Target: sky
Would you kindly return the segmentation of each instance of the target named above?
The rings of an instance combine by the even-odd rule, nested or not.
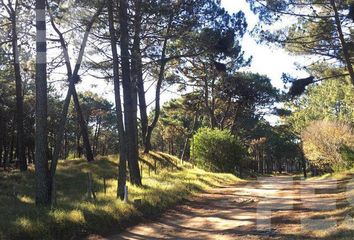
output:
[[[257,44],[254,38],[250,34],[250,32],[258,22],[258,18],[250,9],[246,0],[221,0],[222,6],[230,13],[235,13],[241,10],[245,13],[248,25],[248,31],[245,35],[242,41],[242,46],[246,57],[253,56],[253,58],[250,66],[241,70],[258,73],[266,75],[270,78],[273,85],[274,86],[279,89],[283,89],[283,83],[281,79],[282,73],[289,73],[293,76],[299,77],[299,78],[308,76],[305,72],[300,71],[296,69],[295,62],[303,60],[303,58],[289,55],[287,52],[282,49],[266,45]],[[78,85],[78,90],[89,90],[97,92],[114,103],[113,88],[111,84],[102,84],[101,81],[98,85],[96,80],[88,77],[82,84]],[[165,102],[172,98],[178,97],[180,93],[177,93],[173,87],[172,89],[163,92],[161,96],[161,103]],[[154,88],[151,88],[151,90],[147,92],[147,103],[150,103],[154,101]],[[97,85],[101,87],[95,89],[92,85]],[[273,117],[269,121],[275,121]],[[150,105],[152,108],[153,104]]]
[[[223,7],[231,14],[242,10],[245,14],[248,25],[248,30],[243,39],[241,44],[246,57],[253,56],[252,61],[250,66],[240,70],[244,71],[248,71],[265,75],[269,77],[273,86],[279,89],[283,89],[284,85],[281,79],[282,73],[288,73],[292,76],[300,78],[309,76],[305,72],[297,70],[296,67],[295,62],[304,61],[303,57],[289,55],[285,50],[273,46],[257,44],[255,39],[249,34],[258,22],[258,18],[250,9],[246,0],[221,0],[222,7]],[[85,77],[84,81],[80,84],[77,85],[78,91],[85,91],[87,90],[95,92],[114,103],[113,84],[106,83],[101,80],[97,80],[91,77]],[[176,87],[170,87],[170,88],[162,92],[160,99],[161,105],[171,99],[179,97],[181,93],[176,90]],[[150,109],[154,108],[155,88],[151,87],[149,91],[147,91],[146,98],[149,110]],[[274,125],[278,122],[279,117],[269,114],[264,116],[267,121]],[[277,107],[282,106],[277,103]],[[285,25],[290,23],[284,22]]]
[[[230,13],[235,13],[241,10],[245,13],[248,25],[248,31],[242,41],[242,46],[246,56],[253,56],[253,58],[250,66],[241,70],[263,74],[266,75],[271,79],[272,83],[276,88],[283,89],[284,84],[281,80],[282,73],[289,73],[293,76],[300,77],[307,77],[307,73],[297,70],[294,63],[303,60],[303,58],[292,56],[282,49],[266,45],[257,44],[254,38],[250,34],[250,32],[258,22],[258,18],[250,9],[246,0],[221,0],[222,6]],[[114,97],[109,94],[112,90],[112,86],[106,84],[100,85],[103,87],[98,90],[101,94],[107,95],[106,97],[113,101]],[[171,91],[166,91],[162,93],[162,102],[168,101],[169,99],[180,96],[172,88]],[[93,90],[92,84],[94,84],[94,80],[87,80],[92,83],[90,85],[85,79],[84,83],[78,86],[78,90]],[[153,91],[150,91],[147,96],[148,102],[152,102],[154,99],[154,95]]]
[[[303,60],[303,57],[289,55],[285,50],[274,47],[266,45],[260,45],[256,43],[255,39],[251,36],[249,32],[254,28],[258,21],[257,17],[250,9],[248,3],[244,0],[221,0],[222,6],[230,13],[235,13],[241,10],[245,13],[248,25],[248,32],[244,37],[242,42],[242,46],[247,56],[254,56],[250,67],[246,68],[245,70],[262,74],[267,75],[272,81],[273,86],[279,88],[283,88],[283,84],[281,80],[282,73],[289,73],[293,76],[300,77],[307,77],[306,73],[301,71],[297,70],[294,64],[295,62]],[[286,22],[283,24],[287,24]]]
[[[269,46],[257,44],[254,38],[250,34],[250,32],[258,22],[258,18],[250,9],[246,0],[221,0],[222,7],[223,7],[230,13],[235,13],[241,10],[245,13],[248,25],[248,31],[245,35],[242,41],[242,47],[245,52],[245,57],[253,56],[253,58],[250,66],[241,70],[267,75],[271,80],[272,83],[276,88],[283,89],[283,84],[281,80],[282,73],[289,73],[293,76],[301,78],[302,77],[308,77],[305,72],[297,70],[294,64],[297,61],[302,61],[305,59],[301,57],[290,56],[286,51]],[[107,83],[100,79],[95,79],[89,76],[84,76],[82,83],[78,84],[77,87],[78,91],[84,91],[89,90],[97,93],[106,98],[114,104],[114,100],[113,87],[111,83]],[[162,92],[161,99],[161,103],[168,101],[169,99],[178,97],[181,94],[177,92],[174,87],[169,90]],[[147,92],[147,103],[152,103],[154,100],[154,88],[152,87],[150,91]],[[275,121],[273,117],[270,121]],[[65,89],[61,89],[65,93]],[[149,106],[152,107],[153,103]]]
[[[297,69],[295,63],[304,61],[304,57],[298,56],[293,56],[284,50],[276,47],[263,44],[257,44],[255,39],[249,34],[258,22],[258,18],[251,10],[246,0],[221,0],[222,6],[230,13],[235,13],[242,10],[245,14],[248,25],[248,30],[242,41],[242,47],[245,52],[246,57],[251,55],[253,58],[250,66],[242,70],[248,71],[265,75],[269,77],[273,86],[279,89],[284,89],[284,85],[281,79],[282,74],[285,73],[289,74],[293,77],[301,78],[308,77],[308,73]],[[265,115],[265,119],[273,125],[277,123],[279,119],[276,115]],[[283,20],[283,24],[287,25],[291,23]],[[277,108],[281,106],[281,104],[276,104]],[[271,29],[273,26],[266,26]]]

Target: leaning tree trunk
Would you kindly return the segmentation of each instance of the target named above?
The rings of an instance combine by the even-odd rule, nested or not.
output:
[[[113,77],[114,85],[115,101],[116,107],[115,109],[117,117],[117,123],[119,135],[119,155],[120,153],[119,161],[118,180],[117,195],[122,201],[124,198],[124,194],[126,182],[126,163],[127,155],[125,141],[125,132],[123,120],[123,116],[121,98],[119,78],[119,63],[117,47],[117,38],[116,31],[114,26],[113,5],[113,0],[109,0],[108,3],[109,25],[110,36],[113,61],[113,73],[114,73]]]
[[[56,136],[55,143],[52,160],[50,168],[50,174],[52,183],[51,187],[55,190],[55,174],[63,139],[70,101],[71,99],[71,95],[73,95],[74,103],[75,108],[77,112],[77,115],[84,141],[86,152],[86,156],[88,161],[90,162],[94,160],[92,150],[89,141],[87,127],[85,122],[83,116],[78,99],[75,87],[75,84],[79,77],[78,74],[80,68],[87,42],[90,31],[95,21],[100,14],[104,6],[104,4],[103,3],[99,9],[96,12],[91,19],[86,28],[75,67],[73,73],[71,67],[70,60],[66,44],[62,34],[56,26],[53,17],[49,11],[52,26],[58,35],[63,51],[64,58],[67,69],[69,84],[68,90],[64,102]],[[56,197],[54,191],[52,193],[52,198]]]
[[[141,179],[138,161],[137,131],[136,116],[136,106],[134,106],[134,98],[135,86],[132,86],[130,67],[129,43],[128,20],[128,11],[127,13],[128,4],[127,0],[120,0],[120,11],[119,18],[120,28],[121,58],[122,78],[122,82],[124,98],[124,118],[126,134],[127,153],[128,161],[128,165],[130,172],[130,179],[132,184],[137,185],[141,185]]]
[[[338,35],[341,45],[345,62],[351,79],[352,84],[354,85],[354,72],[351,60],[350,59],[350,55],[347,43],[346,43],[343,32],[341,22],[338,11],[335,1],[336,0],[330,0],[331,5],[334,12],[335,23],[336,25]]]
[[[47,129],[47,99],[46,58],[46,32],[45,9],[45,0],[36,0],[36,36],[37,34],[36,49],[37,54],[36,57],[36,109],[35,122],[36,120],[35,129],[35,165],[36,187],[36,205],[41,205],[46,206],[50,205],[51,200],[50,193],[50,181],[48,168],[47,149],[48,144],[47,139],[48,130]]]
[[[167,63],[166,56],[166,51],[168,39],[172,24],[173,16],[171,13],[166,32],[166,35],[163,43],[161,57],[160,61],[161,61],[160,67],[157,84],[156,83],[155,99],[155,103],[154,116],[153,120],[149,126],[148,126],[146,135],[145,144],[145,148],[144,152],[147,153],[151,150],[151,138],[153,129],[155,128],[159,118],[160,114],[160,99],[162,83],[163,82],[165,69]]]
[[[94,160],[91,147],[88,138],[88,133],[86,124],[81,110],[76,91],[75,86],[76,81],[79,77],[78,74],[81,64],[88,39],[89,33],[95,21],[101,12],[103,8],[104,4],[103,3],[93,16],[88,24],[87,23],[86,29],[81,45],[74,71],[72,71],[70,60],[67,47],[64,39],[62,34],[56,26],[53,18],[50,13],[51,23],[53,27],[57,34],[58,34],[62,49],[63,49],[63,53],[68,75],[69,85],[68,89],[62,110],[61,117],[59,121],[53,154],[53,158],[51,166],[51,174],[52,178],[54,177],[61,147],[63,139],[65,127],[65,123],[66,123],[71,96],[73,95],[74,102],[75,108],[77,112],[78,120],[83,137],[86,151],[86,157],[89,162]]]
[[[50,11],[49,10],[50,19],[52,26],[54,30],[58,35],[63,52],[65,63],[67,70],[69,85],[66,97],[63,105],[61,117],[59,121],[53,154],[53,159],[51,165],[51,174],[52,178],[54,177],[63,139],[63,138],[68,111],[71,98],[71,95],[73,95],[75,110],[77,111],[77,115],[84,141],[86,151],[85,151],[87,159],[90,162],[94,160],[92,150],[89,141],[88,133],[86,124],[80,106],[75,87],[75,84],[79,77],[78,74],[80,68],[89,34],[94,22],[102,11],[104,5],[103,3],[93,16],[88,24],[87,23],[86,29],[81,45],[74,71],[72,71],[68,50],[63,36],[55,24],[54,19]]]
[[[87,126],[87,122],[85,122],[82,111],[79,101],[77,93],[74,85],[71,90],[72,90],[71,94],[72,94],[74,102],[74,107],[76,111],[77,115],[77,117],[81,132],[83,138],[83,142],[85,149],[85,154],[88,162],[90,162],[94,161],[94,158],[91,146],[89,139],[88,129]],[[63,139],[63,132],[61,132],[62,137]]]

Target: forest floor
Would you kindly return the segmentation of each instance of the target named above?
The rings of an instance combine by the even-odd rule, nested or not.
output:
[[[342,239],[354,239],[354,174],[349,174],[338,179],[328,177],[319,179],[302,180],[298,177],[288,176],[277,176],[260,178],[246,182],[216,188],[188,199],[184,203],[168,211],[154,221],[148,220],[144,223],[128,229],[120,234],[106,238],[90,235],[89,240],[98,239],[121,240],[135,239],[139,240],[170,239],[219,239],[223,240],[232,239]]]

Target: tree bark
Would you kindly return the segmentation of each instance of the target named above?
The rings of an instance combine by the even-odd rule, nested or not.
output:
[[[119,18],[120,28],[121,58],[122,78],[122,82],[124,98],[124,119],[126,135],[127,149],[127,153],[128,165],[130,172],[130,179],[132,184],[137,185],[141,185],[141,179],[138,161],[137,135],[136,112],[136,106],[134,106],[134,101],[136,104],[134,93],[136,93],[135,86],[132,85],[129,58],[130,60],[129,47],[128,17],[128,4],[127,0],[120,0],[120,13]]]
[[[68,140],[67,131],[65,128],[64,133],[64,154],[63,158],[66,159],[67,159],[68,153]]]
[[[10,145],[9,154],[8,161],[6,162],[10,163],[13,163],[14,156],[14,152],[15,136],[15,125],[14,127],[15,122],[14,122],[13,123],[11,131],[11,138]],[[14,120],[15,121],[15,117],[14,116]]]
[[[77,127],[76,138],[76,152],[77,156],[76,154],[75,157],[81,158],[82,149],[80,143],[81,136],[81,132],[79,128],[79,126]]]
[[[301,146],[299,150],[300,150],[301,156],[301,164],[303,172],[304,179],[305,178],[307,178],[306,160],[305,157],[303,150],[303,143],[301,140],[300,145]]]
[[[352,84],[354,85],[354,72],[352,64],[350,58],[349,50],[346,42],[344,36],[343,31],[341,26],[341,22],[339,16],[338,10],[336,5],[335,0],[330,0],[331,5],[334,12],[335,23],[336,25],[338,35],[342,48],[344,59],[350,76]]]
[[[210,106],[209,101],[209,90],[208,79],[206,78],[204,78],[204,101],[207,112],[209,116],[210,126],[210,128],[214,129],[215,128],[217,123],[216,122],[214,111],[212,107]]]
[[[97,149],[98,149],[99,138],[101,127],[101,120],[102,122],[101,116],[96,116],[96,120],[94,136],[93,141],[93,153],[95,157],[98,153]]]
[[[134,82],[136,82],[139,104],[140,119],[141,125],[141,129],[142,143],[144,147],[145,145],[146,136],[148,125],[148,121],[147,108],[145,96],[144,84],[142,70],[142,59],[140,46],[141,20],[141,8],[142,0],[136,0],[135,2],[136,8],[136,12],[134,26],[134,36],[132,52],[132,77],[134,78]]]
[[[11,30],[12,36],[11,34],[12,50],[12,60],[13,64],[15,81],[16,103],[16,116],[17,144],[16,148],[17,152],[17,157],[20,164],[20,171],[27,171],[27,164],[25,154],[24,137],[23,114],[24,116],[23,109],[23,98],[22,83],[20,65],[19,58],[19,54],[17,28],[17,15],[18,1],[16,0],[13,7],[10,1],[8,5],[3,4],[9,16],[11,23]]]
[[[114,25],[113,6],[113,0],[109,0],[108,3],[109,25],[110,36],[111,46],[113,61],[113,77],[115,98],[115,102],[116,106],[115,109],[117,117],[117,123],[119,135],[119,159],[118,180],[117,195],[122,201],[124,198],[124,194],[126,182],[126,163],[127,157],[125,141],[125,131],[124,127],[122,107],[121,98],[119,76],[119,61],[117,47],[117,41],[118,41]]]
[[[198,111],[196,111],[195,114],[192,127],[191,131],[188,133],[187,134],[184,145],[181,156],[182,163],[183,162],[189,139],[192,137],[194,132],[197,125],[198,115]]]
[[[6,137],[5,135],[6,133],[6,120],[4,114],[4,113],[1,108],[3,106],[0,106],[0,166],[3,166],[3,159],[4,145],[5,147],[4,141]]]
[[[94,161],[94,158],[91,146],[89,139],[88,129],[87,126],[87,122],[85,122],[82,111],[80,105],[78,97],[76,90],[75,85],[74,85],[71,93],[73,97],[75,110],[76,110],[78,120],[81,132],[83,138],[83,142],[85,150],[85,155],[87,159],[88,162],[90,162]],[[63,139],[63,131],[61,134]]]
[[[79,53],[75,67],[73,73],[71,67],[70,60],[66,44],[64,39],[61,33],[55,25],[53,17],[50,15],[52,25],[57,34],[58,34],[63,52],[68,75],[69,85],[65,100],[63,105],[61,117],[59,123],[55,141],[55,145],[53,153],[53,159],[51,165],[51,174],[53,183],[57,164],[59,158],[59,154],[61,149],[68,112],[71,96],[73,94],[74,103],[77,114],[78,119],[83,136],[86,152],[86,157],[89,162],[94,160],[91,147],[89,143],[87,127],[82,114],[75,87],[75,84],[79,77],[78,74],[80,68],[89,34],[90,31],[96,19],[100,14],[104,6],[104,4],[99,8],[93,16],[88,24],[87,23],[86,29],[81,45]]]
[[[131,66],[130,77],[131,75],[132,107],[132,126],[133,124],[132,131],[132,144],[133,142],[132,151],[132,160],[137,162],[137,168],[133,171],[139,171],[139,179],[140,179],[138,184],[141,184],[141,173],[138,162],[139,156],[138,133],[137,110],[137,86],[138,78],[142,78],[142,65],[140,49],[140,43],[141,21],[141,0],[134,0],[135,6],[134,11],[135,9],[134,22],[133,24],[134,28],[134,35],[132,53]]]
[[[70,60],[66,44],[63,36],[56,26],[53,18],[49,11],[52,26],[56,32],[58,34],[63,52],[68,75],[69,85],[66,97],[63,105],[61,117],[59,123],[55,141],[55,145],[53,153],[53,157],[50,168],[51,184],[51,188],[55,190],[55,174],[63,139],[65,127],[71,96],[73,94],[74,103],[77,114],[78,119],[83,137],[86,151],[86,155],[88,162],[94,161],[92,150],[89,141],[87,127],[82,114],[75,87],[75,84],[79,77],[78,73],[80,68],[88,38],[91,29],[96,19],[100,14],[105,4],[103,2],[100,7],[93,16],[90,21],[87,25],[86,28],[75,67],[73,73],[71,67]],[[54,198],[55,194],[53,191],[51,197]]]
[[[145,148],[144,152],[148,154],[151,149],[151,137],[153,129],[155,128],[159,118],[160,112],[160,102],[161,88],[164,77],[165,68],[167,63],[166,56],[166,51],[168,39],[169,37],[168,38],[172,24],[173,16],[171,13],[167,28],[165,37],[162,48],[161,59],[160,58],[161,63],[159,72],[158,79],[156,86],[155,97],[155,105],[154,116],[153,120],[147,129],[145,144]]]
[[[47,127],[47,97],[46,60],[46,32],[45,9],[45,0],[36,0],[36,36],[37,34],[36,49],[37,54],[36,57],[36,113],[35,119],[36,123],[35,128],[35,163],[36,186],[36,205],[41,205],[46,206],[50,205],[51,200],[50,193],[50,181],[48,168],[47,149],[48,146],[47,137],[48,132]]]
[[[9,129],[8,125],[5,121],[4,126],[3,130],[4,128],[3,136],[4,134],[3,145],[3,152],[4,150],[3,159],[3,168],[6,169],[7,161],[8,163],[9,147],[9,143],[8,143],[9,141],[7,140],[9,135],[8,133]]]
[[[94,160],[92,150],[89,141],[88,133],[86,124],[84,120],[82,112],[77,95],[75,87],[75,84],[79,77],[78,74],[80,68],[89,34],[93,24],[101,12],[104,6],[104,2],[93,16],[88,24],[87,23],[86,29],[81,45],[74,71],[72,71],[68,50],[64,39],[62,34],[56,26],[53,18],[49,10],[50,20],[53,28],[59,37],[60,42],[63,52],[65,63],[67,70],[69,85],[66,97],[63,105],[61,117],[59,123],[55,141],[55,145],[53,153],[53,159],[51,165],[51,173],[52,179],[55,174],[58,159],[61,148],[65,128],[65,124],[67,119],[68,110],[71,98],[71,95],[73,95],[74,103],[75,108],[77,112],[77,115],[83,137],[85,147],[86,151],[86,159],[90,162]]]

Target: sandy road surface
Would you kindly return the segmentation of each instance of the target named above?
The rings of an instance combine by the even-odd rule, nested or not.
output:
[[[333,234],[338,231],[338,227],[343,221],[347,224],[343,230],[352,234],[351,229],[354,229],[353,222],[345,222],[345,218],[351,210],[350,203],[345,194],[349,180],[339,182],[334,180],[308,181],[295,180],[289,175],[263,178],[245,183],[217,188],[188,200],[182,205],[168,211],[155,221],[134,226],[119,234],[105,238],[98,236],[90,236],[89,239],[97,239],[126,240],[135,239],[139,240],[158,239],[226,239],[309,239],[315,236],[330,239],[340,239]]]

